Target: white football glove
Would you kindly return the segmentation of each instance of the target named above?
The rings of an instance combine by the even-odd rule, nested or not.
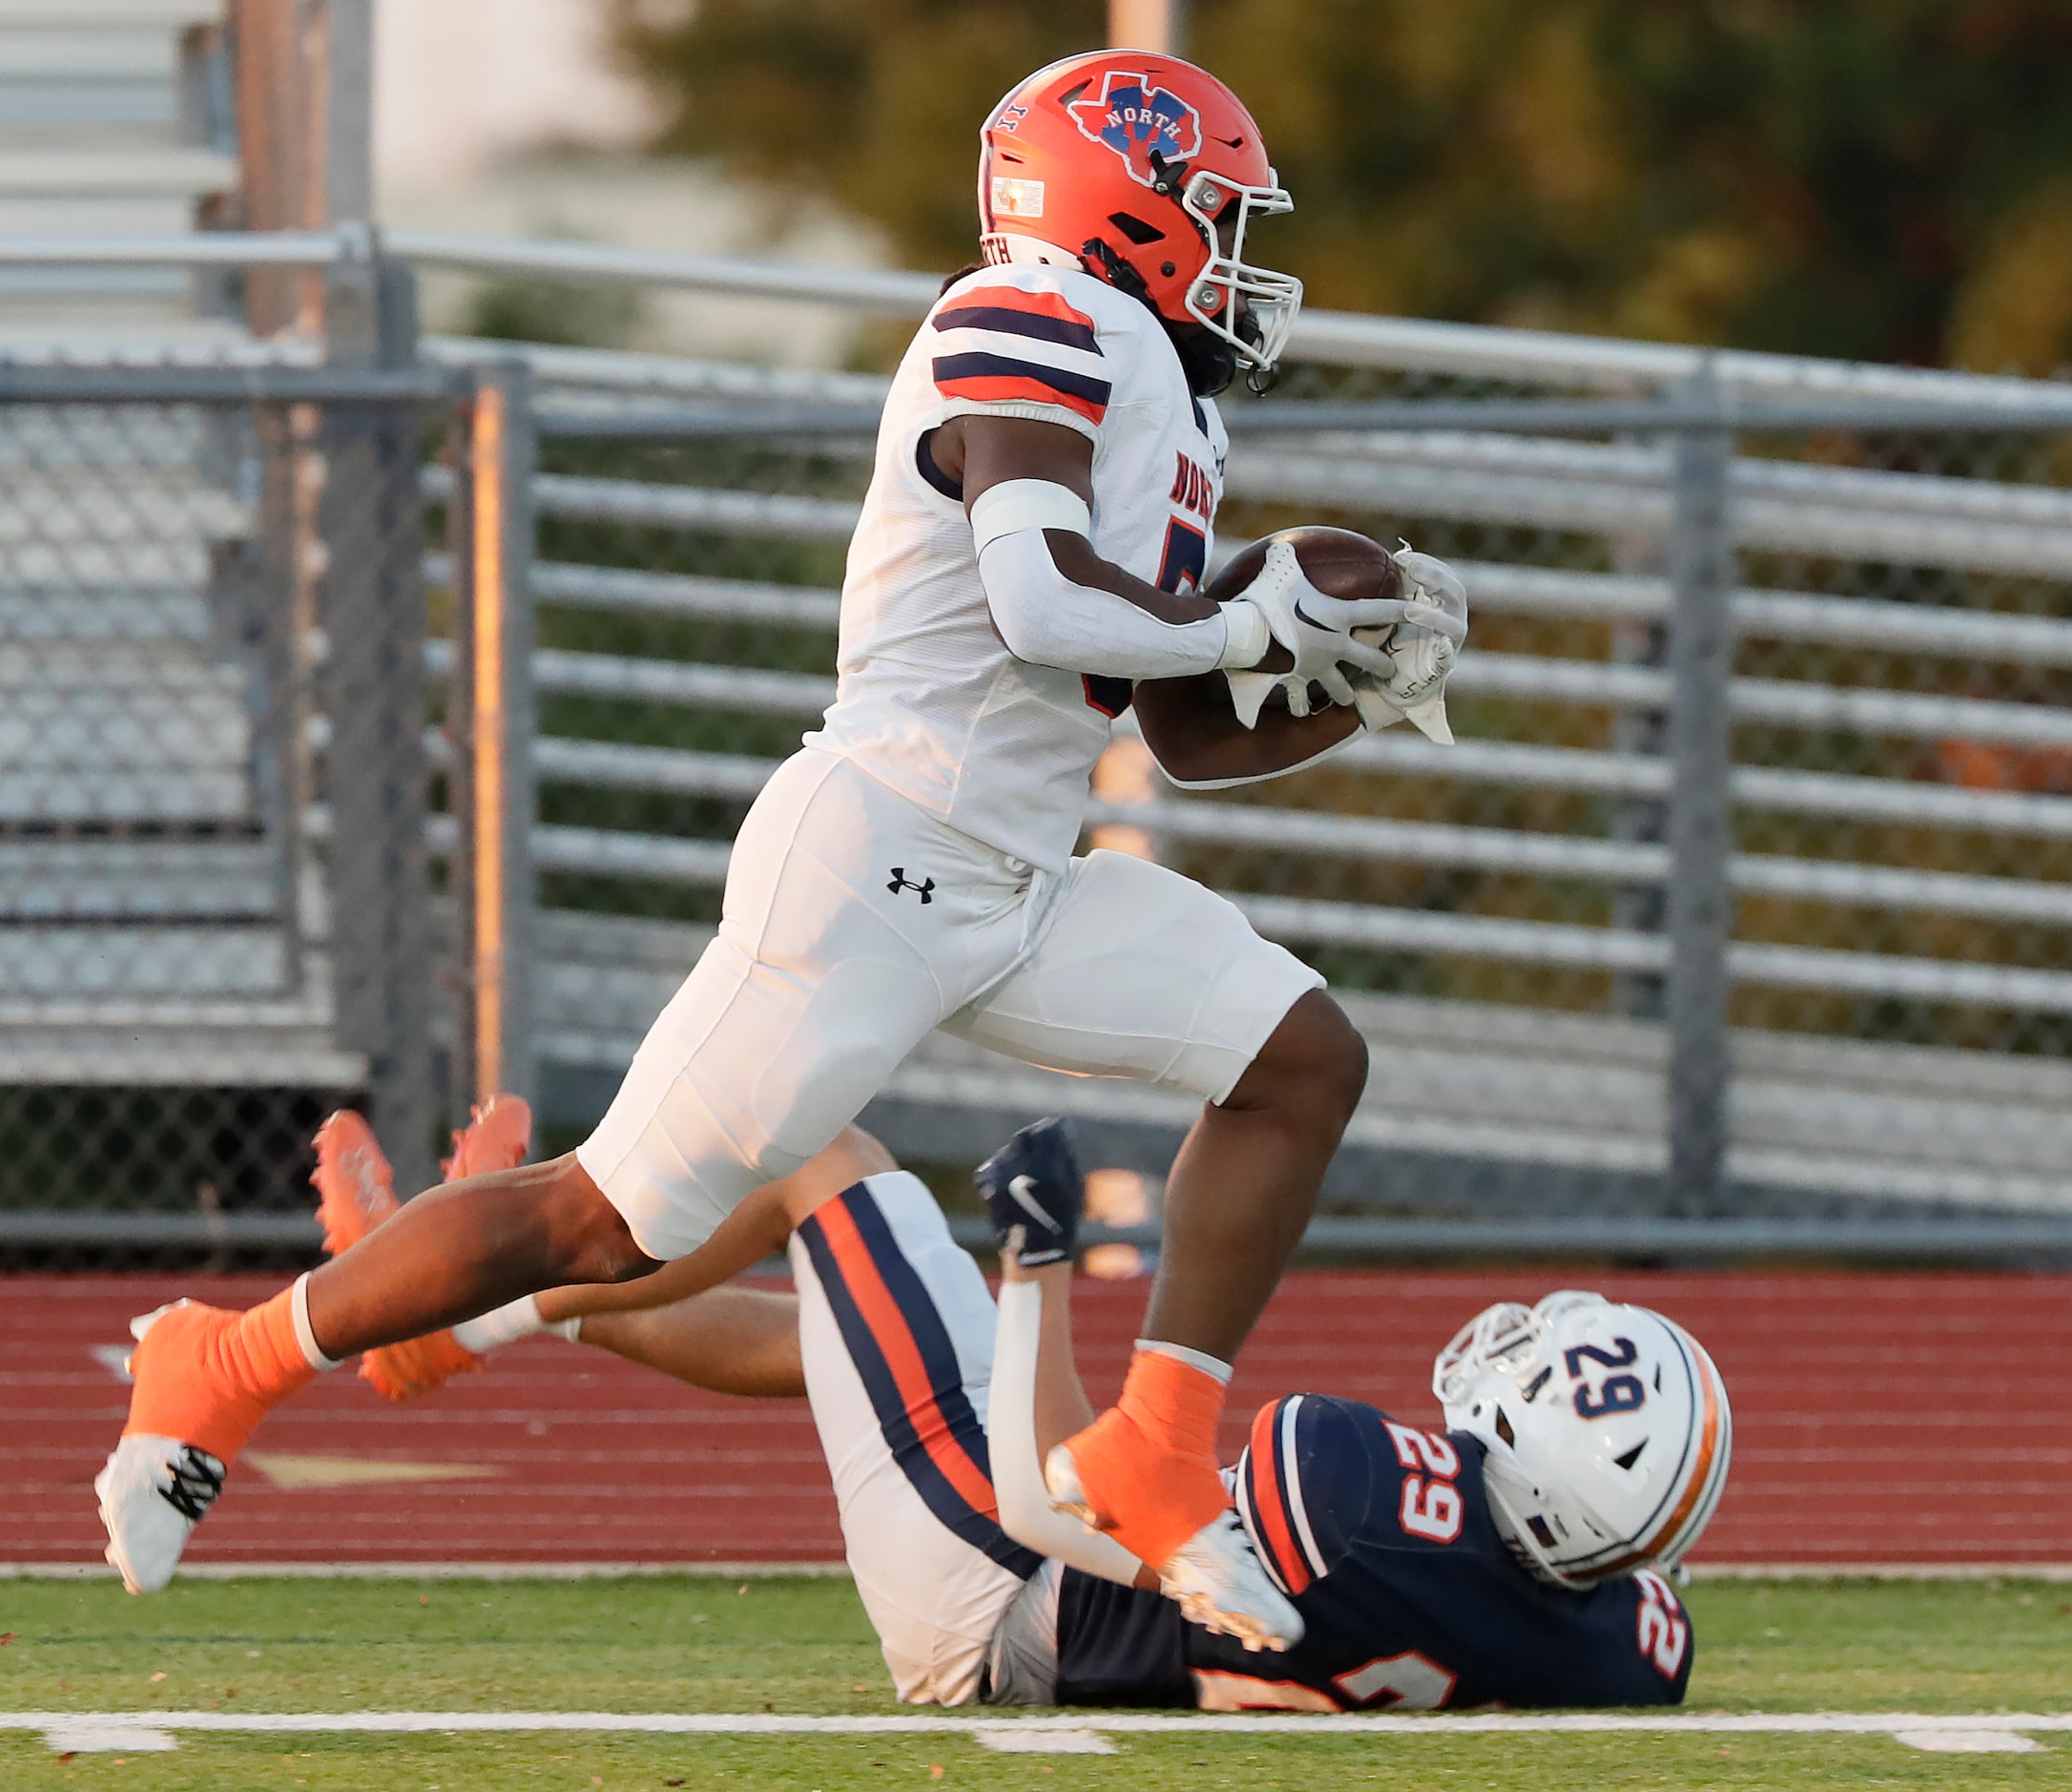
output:
[[[1293,544],[1277,539],[1269,545],[1259,574],[1232,603],[1249,603],[1263,616],[1271,636],[1294,656],[1294,667],[1274,675],[1235,669],[1227,672],[1235,711],[1244,727],[1254,728],[1267,697],[1277,685],[1287,690],[1291,714],[1299,718],[1310,713],[1309,685],[1316,682],[1333,702],[1352,704],[1356,697],[1344,667],[1380,679],[1390,676],[1391,663],[1382,649],[1353,637],[1354,629],[1399,623],[1407,611],[1400,599],[1340,599],[1324,594],[1305,577]]]
[[[1443,560],[1412,550],[1403,542],[1394,556],[1400,572],[1405,617],[1388,636],[1384,650],[1390,664],[1383,675],[1362,670],[1355,675],[1353,702],[1366,729],[1374,733],[1407,719],[1433,742],[1449,745],[1455,743],[1444,707],[1444,687],[1467,633],[1467,595],[1461,579]]]

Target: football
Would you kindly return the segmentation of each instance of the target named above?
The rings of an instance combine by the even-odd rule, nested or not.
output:
[[[1400,594],[1400,573],[1394,557],[1376,541],[1354,531],[1320,525],[1305,525],[1278,531],[1249,545],[1215,573],[1201,594],[1222,604],[1238,595],[1257,576],[1269,548],[1281,540],[1292,544],[1304,575],[1320,593],[1344,599],[1393,598]],[[1372,646],[1385,646],[1395,630],[1392,624],[1354,630],[1355,638]],[[1312,687],[1312,701],[1320,704],[1326,700],[1320,689]],[[1269,705],[1284,708],[1285,698],[1275,692]]]
[[[1394,558],[1378,542],[1354,531],[1320,525],[1307,525],[1278,531],[1247,546],[1211,578],[1201,594],[1222,604],[1240,594],[1258,574],[1270,546],[1282,540],[1293,544],[1304,575],[1317,590],[1331,596],[1347,599],[1392,598],[1399,594],[1401,577]],[[1356,638],[1376,646],[1385,644],[1394,627],[1356,630]]]

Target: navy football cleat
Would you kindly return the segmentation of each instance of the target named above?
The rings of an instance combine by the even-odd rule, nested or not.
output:
[[[1083,1207],[1084,1182],[1067,1123],[1053,1116],[1020,1130],[976,1171],[976,1181],[988,1208],[996,1243],[1004,1253],[1015,1248],[1014,1233],[1022,1234],[1017,1256],[1023,1267],[1037,1267],[1073,1259],[1077,1250],[1077,1234]]]

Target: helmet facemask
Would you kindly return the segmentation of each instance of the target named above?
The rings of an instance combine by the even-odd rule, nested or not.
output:
[[[1177,200],[1202,234],[1210,258],[1187,287],[1183,304],[1191,319],[1228,345],[1239,366],[1269,374],[1278,363],[1301,302],[1304,285],[1295,277],[1246,262],[1243,255],[1252,219],[1292,212],[1293,198],[1279,185],[1250,186],[1234,182],[1208,169],[1187,174]],[[1218,223],[1232,205],[1237,208],[1226,252]]]
[[[1547,1329],[1544,1314],[1520,1302],[1508,1302],[1490,1305],[1461,1329],[1436,1358],[1431,1384],[1450,1428],[1470,1430],[1484,1441],[1483,1486],[1500,1536],[1519,1563],[1536,1577],[1557,1586],[1576,1585],[1551,1562],[1552,1537],[1538,1537],[1529,1520],[1536,1515],[1538,1490],[1515,1459],[1516,1422],[1505,1407],[1526,1406],[1538,1399],[1553,1377],[1544,1347]]]

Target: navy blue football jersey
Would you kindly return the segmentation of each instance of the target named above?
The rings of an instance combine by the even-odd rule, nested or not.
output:
[[[1499,1703],[1518,1707],[1655,1705],[1682,1701],[1694,1650],[1689,1616],[1665,1580],[1647,1571],[1581,1592],[1538,1581],[1516,1561],[1494,1527],[1482,1486],[1482,1447],[1474,1437],[1411,1427],[1360,1402],[1298,1394],[1261,1408],[1234,1479],[1236,1505],[1264,1565],[1295,1602],[1308,1627],[1303,1642],[1284,1655],[1260,1654],[1186,1623],[1172,1601],[1066,1570],[1060,1591],[1058,1703],[1193,1705],[1208,1709],[1432,1709]]]

